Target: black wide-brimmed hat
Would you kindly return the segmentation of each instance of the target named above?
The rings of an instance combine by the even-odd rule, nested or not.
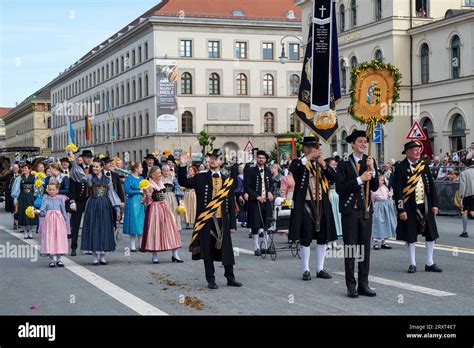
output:
[[[94,156],[91,150],[83,150],[81,156],[91,157],[95,157]]]
[[[166,160],[169,161],[176,162],[175,157],[173,155],[169,155]]]
[[[223,154],[223,152],[219,149],[215,149],[208,151],[207,155],[210,157],[216,157],[218,158],[222,156]]]
[[[102,160],[105,164],[109,163],[113,161],[113,159],[109,158],[111,157],[106,156],[102,158]]]
[[[71,163],[71,161],[68,157],[64,157],[60,159],[60,163],[66,162]]]
[[[404,152],[403,150],[402,154],[406,154],[406,151],[409,149],[416,147],[423,147],[422,143],[419,141],[410,141],[404,145]]]
[[[267,161],[269,159],[269,155],[263,150],[258,150],[256,154],[257,158],[259,156],[265,156]]]
[[[361,130],[359,130],[355,129],[350,135],[345,138],[347,139],[345,139],[347,143],[351,143],[354,142],[357,138],[362,137],[368,139],[366,132],[367,131]]]
[[[32,163],[30,161],[26,160],[21,162],[20,161],[19,167],[22,168],[26,166],[28,166],[30,168],[32,167]]]
[[[144,157],[145,161],[147,159],[151,159],[156,160],[155,156],[152,155],[154,154],[149,153]]]
[[[320,145],[319,140],[315,135],[308,135],[310,136],[305,136],[301,142],[302,145],[311,146],[318,146]]]

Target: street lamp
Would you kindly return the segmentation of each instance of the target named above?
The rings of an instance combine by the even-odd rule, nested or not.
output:
[[[301,49],[305,49],[307,45],[303,43],[302,39],[296,36],[292,35],[286,35],[280,40],[281,48],[282,48],[280,57],[279,58],[281,64],[286,64],[287,60],[288,62],[288,58],[286,55],[285,49],[285,45],[283,42],[283,40],[289,37],[297,39],[300,43],[300,47]]]

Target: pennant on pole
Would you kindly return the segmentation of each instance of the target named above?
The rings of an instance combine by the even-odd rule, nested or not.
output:
[[[88,113],[86,113],[85,118],[85,134],[87,142],[90,143],[92,139],[92,128]]]
[[[67,116],[67,124],[69,136],[69,143],[75,144],[75,136],[71,121],[70,120],[69,116]]]
[[[335,107],[335,103],[341,96],[339,76],[338,51],[338,42],[335,3],[331,0],[314,0],[313,15],[313,20],[310,26],[302,72],[300,88],[296,109],[296,113],[303,122],[324,141],[328,142],[338,127]]]

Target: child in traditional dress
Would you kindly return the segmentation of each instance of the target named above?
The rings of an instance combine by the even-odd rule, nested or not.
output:
[[[124,186],[127,197],[125,206],[123,230],[123,234],[126,234],[130,236],[131,248],[131,252],[136,252],[140,242],[139,238],[142,237],[145,214],[145,208],[141,201],[142,199],[141,191],[139,187],[141,180],[143,180],[142,174],[143,168],[140,163],[134,163],[131,167],[132,174],[126,177]]]
[[[68,229],[66,225],[67,218],[64,200],[60,197],[58,195],[60,184],[51,180],[47,187],[47,194],[43,198],[41,206],[39,210],[35,210],[35,213],[43,217],[41,233],[41,255],[50,257],[49,267],[65,267],[60,257],[68,253]]]
[[[391,249],[393,248],[386,243],[386,239],[394,236],[397,224],[397,220],[395,208],[392,201],[393,191],[388,189],[386,185],[385,178],[382,173],[379,177],[379,189],[375,192],[371,192],[371,197],[374,205],[374,209],[372,229],[373,250],[386,249]]]
[[[168,203],[165,198],[166,189],[162,181],[161,169],[155,165],[148,174],[150,179],[151,186],[144,191],[144,202],[147,206],[145,217],[144,231],[142,239],[141,252],[152,252],[152,263],[159,263],[157,253],[163,251],[172,250],[172,262],[182,263],[183,262],[179,257],[177,249],[183,247],[175,218]]]

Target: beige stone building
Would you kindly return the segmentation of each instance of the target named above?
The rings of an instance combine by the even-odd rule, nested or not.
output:
[[[3,118],[5,124],[6,132],[5,142],[7,147],[24,146],[39,147],[41,155],[51,155],[51,123],[52,117],[50,99],[50,89],[45,87],[27,98],[6,114]]]
[[[296,128],[292,114],[295,106],[301,71],[301,11],[292,0],[232,0],[218,2],[207,0],[194,1],[182,0],[166,0],[151,9],[91,51],[50,83],[53,109],[61,108],[65,102],[86,107],[93,116],[92,122],[93,134],[91,143],[86,141],[84,127],[84,111],[71,114],[77,146],[94,148],[96,153],[125,156],[128,151],[130,161],[139,160],[152,151],[191,149],[195,154],[201,150],[196,136],[203,129],[217,137],[214,146],[241,151],[249,140],[256,147],[271,150],[275,143],[274,134]],[[161,63],[176,64],[177,91],[176,110],[168,115],[164,124],[159,114],[158,67]],[[69,141],[66,117],[54,116],[53,147],[55,155],[59,156]],[[106,110],[107,99],[116,122],[118,134],[112,148],[111,127]],[[288,58],[286,64],[280,64],[281,42]]]
[[[472,0],[337,0],[336,7],[339,35],[341,84],[345,95],[337,109],[340,128],[332,144],[325,146],[326,152],[337,152],[341,155],[351,149],[344,139],[354,128],[363,128],[346,113],[349,102],[350,72],[352,66],[374,59],[382,59],[397,66],[403,75],[400,103],[400,114],[395,116],[394,122],[384,126],[382,144],[373,146],[376,155],[379,160],[400,159],[404,142],[413,120],[418,120],[429,129],[435,155],[460,150],[468,146],[474,139],[473,127],[474,103],[473,65],[471,55],[474,46]],[[301,7],[303,22],[303,37],[307,37],[308,25],[312,9],[310,0],[296,0],[295,3]]]

